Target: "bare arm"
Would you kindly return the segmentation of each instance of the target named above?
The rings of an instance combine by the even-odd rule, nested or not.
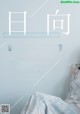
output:
[[[75,72],[74,64],[72,65],[71,66],[70,71],[70,75],[73,76]]]

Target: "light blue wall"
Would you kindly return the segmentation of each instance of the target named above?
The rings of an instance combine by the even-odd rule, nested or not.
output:
[[[11,111],[12,114],[19,114],[22,109],[24,104],[27,100],[27,95],[29,96],[32,92],[36,91],[40,91],[45,93],[54,95],[59,96],[64,99],[66,96],[69,85],[70,80],[69,82],[70,77],[69,73],[70,65],[74,63],[79,63],[80,59],[80,27],[79,23],[80,19],[80,5],[66,5],[60,4],[59,0],[49,0],[42,9],[37,12],[31,19],[31,17],[36,10],[46,1],[44,0],[5,0],[1,1],[0,2],[0,70],[0,104],[3,103],[7,103],[11,104],[11,106],[21,97],[26,95]],[[28,12],[27,16],[27,31],[30,32],[46,32],[46,17],[47,13],[55,13],[58,8],[61,11],[58,13],[66,13],[64,14],[70,13],[71,15],[70,28],[70,36],[62,35],[58,38],[3,38],[3,34],[4,32],[8,32],[8,12],[11,11],[26,11]],[[59,44],[63,44],[63,48],[62,51],[59,51]],[[38,80],[39,82],[36,87],[33,88],[33,86]],[[12,51],[8,51],[9,46],[11,47]],[[55,62],[59,62],[55,67],[53,66],[57,63]]]

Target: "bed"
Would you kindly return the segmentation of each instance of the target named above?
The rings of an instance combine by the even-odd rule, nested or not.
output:
[[[59,97],[54,96],[50,95],[47,95],[43,93],[37,92],[32,94],[32,95],[25,105],[21,113],[22,114],[80,114],[80,69],[76,66],[78,65],[74,65],[73,67],[72,74],[70,86],[70,88],[68,94],[68,98],[67,96],[66,100],[63,100]]]

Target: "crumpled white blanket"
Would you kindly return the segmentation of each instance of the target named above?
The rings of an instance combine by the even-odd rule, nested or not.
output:
[[[60,98],[55,96],[48,95],[41,93],[37,92],[33,94],[25,106],[21,114],[80,114],[80,70],[76,69],[75,73],[72,80],[71,81],[69,94],[68,98],[64,101]]]
[[[79,114],[80,113],[80,109],[74,105],[72,104],[70,104],[62,100],[61,98],[49,95],[47,95],[42,93],[36,92],[38,93],[34,93],[29,100],[26,106],[25,107],[25,108],[22,113],[23,114]]]

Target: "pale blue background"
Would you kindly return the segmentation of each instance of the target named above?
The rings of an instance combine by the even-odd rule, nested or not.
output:
[[[60,4],[60,0],[49,0],[42,9],[31,18],[31,15],[46,1],[44,0],[4,0],[0,1],[0,104],[3,103],[8,103],[12,106],[20,97],[25,96],[23,95],[29,96],[32,92],[37,91],[43,92],[49,94],[58,96],[65,99],[69,85],[70,80],[69,68],[70,70],[70,65],[74,63],[79,63],[80,59],[80,9],[80,5],[78,4]],[[46,32],[46,17],[47,13],[55,13],[58,8],[61,11],[58,13],[66,13],[64,14],[70,13],[71,15],[71,19],[70,26],[71,31],[69,36],[63,35],[62,34],[60,38],[55,38],[51,39],[47,38],[48,39],[42,38],[29,38],[13,38],[15,39],[7,38],[3,38],[3,34],[4,32],[8,32],[8,12],[11,11],[26,11],[28,12],[27,17],[27,31],[34,32]],[[11,114],[19,114],[21,111],[24,105],[27,100],[27,97],[23,97],[25,98],[18,103],[11,111]],[[55,63],[60,59],[60,63],[53,69],[47,74],[46,78],[45,78],[33,89],[31,89],[37,80],[39,80]],[[59,44],[63,44],[63,48],[62,51],[59,51]],[[12,52],[8,51],[8,50],[9,45],[12,49]]]

